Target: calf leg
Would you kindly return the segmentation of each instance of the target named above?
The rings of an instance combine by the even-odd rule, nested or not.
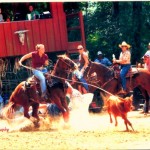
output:
[[[134,129],[130,121],[126,118],[125,123],[127,131],[128,131],[128,129],[127,125],[129,125],[132,129],[134,132]]]
[[[113,121],[112,118],[111,113],[108,112],[110,117],[110,123],[114,122]]]
[[[118,117],[114,116],[115,120],[115,126],[119,125],[118,124],[117,118]]]
[[[132,129],[134,131],[133,127],[131,123],[127,118],[128,117],[123,115],[122,117],[124,120],[125,125],[126,127],[126,131],[129,131],[128,126],[129,125]]]

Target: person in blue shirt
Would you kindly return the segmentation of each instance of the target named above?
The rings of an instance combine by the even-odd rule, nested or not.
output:
[[[102,64],[106,66],[111,66],[112,64],[109,60],[108,58],[104,57],[103,58],[103,53],[100,51],[97,52],[97,58],[93,61],[101,64]]]

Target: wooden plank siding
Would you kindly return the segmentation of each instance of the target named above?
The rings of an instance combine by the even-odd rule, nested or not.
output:
[[[62,3],[57,3],[57,7],[58,11],[57,9],[58,15],[58,23],[60,27],[59,26],[60,30],[60,34],[61,44],[61,48],[62,50],[66,50],[67,46],[67,42],[65,41],[69,40],[67,38],[67,33],[66,35],[67,31],[67,27],[66,29],[67,26],[66,21],[66,17],[64,12],[63,11],[63,5],[60,4]]]
[[[58,51],[61,49],[61,45],[60,32],[60,27],[59,29],[60,26],[58,20],[58,14],[57,3],[56,2],[52,2],[51,9],[52,7],[52,11],[53,23],[54,34],[55,44],[55,50]]]
[[[51,19],[47,19],[46,22],[47,38],[48,40],[48,51],[51,52],[55,51],[55,41],[54,34],[54,30],[52,30],[53,28],[53,24],[52,19],[50,20]]]
[[[4,28],[4,24],[1,24],[0,27],[0,57],[4,57],[7,56],[7,53],[6,48],[7,50],[6,45],[5,35]]]
[[[28,20],[19,21],[9,22],[0,23],[0,46],[0,57],[18,56],[23,55],[30,52],[35,50],[35,45],[41,43],[45,45],[46,52],[55,52],[67,50],[70,48],[75,50],[76,45],[80,43],[84,45],[85,41],[82,37],[83,42],[81,41],[74,42],[70,43],[68,42],[67,31],[66,15],[63,9],[63,3],[61,2],[52,2],[50,3],[52,18],[46,19],[40,19],[28,21]],[[19,40],[18,34],[15,34],[16,31],[20,31],[21,30],[28,30],[28,32],[25,32],[25,38],[24,45],[22,45],[22,44]]]
[[[52,20],[54,19],[43,19],[41,20],[28,21],[24,21],[5,23],[1,23],[0,26],[0,31],[1,29],[0,36],[0,41],[1,49],[0,47],[1,54],[0,52],[0,57],[15,56],[19,55],[23,55],[34,50],[35,50],[35,45],[39,43],[41,43],[45,45],[46,52],[49,52],[60,51],[68,48],[63,46],[68,44],[66,40],[64,40],[66,36],[65,33],[60,31],[58,24],[58,22],[54,21]],[[16,31],[20,31],[21,30],[28,30],[28,32],[25,32],[25,40],[24,45],[21,44],[18,37],[18,34],[15,34]],[[60,34],[61,32],[61,36]],[[61,41],[62,39],[62,43]]]

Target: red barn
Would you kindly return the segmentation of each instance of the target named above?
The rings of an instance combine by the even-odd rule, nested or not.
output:
[[[63,3],[61,2],[51,2],[49,5],[52,18],[45,19],[27,20],[6,22],[0,23],[0,53],[0,57],[2,57],[17,56],[22,55],[34,50],[37,43],[41,43],[45,44],[46,52],[54,52],[70,50],[69,51],[76,49],[77,44],[82,44],[85,46],[84,28],[82,12],[79,12],[75,14],[66,15],[63,8]],[[75,41],[69,42],[68,37],[68,33],[73,30],[77,30],[80,32],[78,32],[80,37],[79,41]],[[74,17],[79,22],[77,26],[67,27],[67,20],[73,20]],[[19,40],[19,34],[23,32],[25,36],[23,41],[22,44]],[[12,3],[13,6],[18,5]],[[24,5],[27,7],[27,4]]]

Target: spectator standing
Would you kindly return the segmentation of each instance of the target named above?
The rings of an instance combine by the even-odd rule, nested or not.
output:
[[[149,72],[150,70],[150,42],[148,45],[148,49],[146,53],[144,54],[143,59],[144,57],[144,61],[145,65],[144,63],[144,68],[148,70]]]
[[[4,22],[2,11],[1,7],[0,10],[0,22]]]
[[[36,19],[36,15],[39,15],[39,12],[33,9],[35,8],[31,5],[29,5],[29,12],[26,16],[26,20],[32,20]]]
[[[109,60],[108,58],[104,57],[102,52],[100,51],[97,52],[97,58],[93,61],[101,64],[102,64],[106,66],[111,66],[112,64]]]
[[[1,95],[0,96],[0,109],[3,107],[4,103],[4,101]]]

